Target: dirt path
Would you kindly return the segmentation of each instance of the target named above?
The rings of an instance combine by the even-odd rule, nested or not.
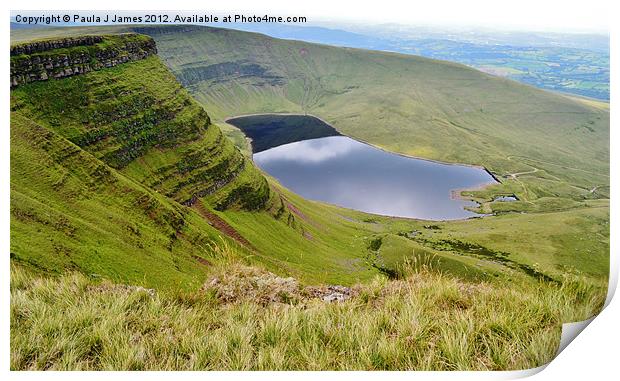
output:
[[[308,219],[303,212],[302,212],[290,202],[289,202],[283,195],[282,198],[287,208],[294,214],[301,218],[302,220],[307,221],[308,221]]]
[[[512,173],[505,175],[513,178],[515,178],[521,175],[530,174],[538,172],[539,169],[537,168],[532,169],[534,170],[522,172]]]
[[[302,220],[315,227],[315,228],[322,229],[319,223],[318,223],[306,215],[300,210],[291,202],[287,198],[279,189],[275,188],[274,189],[278,194],[281,198],[282,201],[289,210],[289,211]]]
[[[253,250],[258,251],[248,240],[243,237],[240,233],[224,220],[211,211],[203,205],[201,201],[196,201],[192,207],[202,216],[208,221],[211,226],[215,227],[215,228],[229,237],[232,238],[244,246]]]
[[[587,173],[592,174],[602,175],[606,177],[609,177],[609,175],[602,174],[598,172],[595,172],[579,168],[571,167],[560,164],[555,163],[538,159],[531,158],[523,156],[513,155],[507,157],[508,160],[512,160],[513,157],[536,162],[550,165],[570,170],[583,172]],[[525,164],[534,168],[536,168],[529,164]]]

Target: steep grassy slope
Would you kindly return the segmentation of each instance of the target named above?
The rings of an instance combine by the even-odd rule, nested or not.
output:
[[[202,283],[214,264],[220,261],[219,248],[227,237],[197,210],[182,205],[111,167],[57,133],[32,121],[19,112],[12,112],[11,120],[11,260],[46,273],[60,274],[70,269],[77,270],[94,277],[104,277],[119,282],[142,285],[162,290],[181,288],[195,289]],[[352,283],[369,279],[380,273],[367,247],[377,225],[341,215],[338,208],[323,209],[320,204],[308,202],[279,188],[283,195],[273,195],[274,210],[264,212],[237,210],[222,212],[212,210],[206,201],[201,209],[227,219],[241,235],[251,242],[255,251],[236,245],[235,255],[260,263],[275,272],[294,275],[304,282]],[[482,270],[458,261],[461,265],[453,273],[468,278],[486,277]],[[294,203],[301,206],[292,217],[285,209]],[[494,272],[500,273],[506,270],[494,267]]]
[[[538,140],[560,145],[564,136],[549,138],[544,130],[531,134],[534,122],[523,129],[507,128],[496,118],[515,119],[509,127],[528,118],[535,122],[548,118],[553,121],[552,132],[571,128],[566,115],[572,112],[577,119],[587,114],[599,112],[601,126],[595,123],[592,134],[583,136],[595,149],[603,139],[608,110],[590,108],[560,97],[482,74],[460,66],[405,56],[336,48],[268,38],[260,35],[209,28],[142,28],[157,39],[159,52],[209,111],[214,110],[217,124],[227,129],[240,145],[245,145],[244,138],[220,121],[226,116],[258,111],[299,111],[304,109],[295,93],[295,83],[317,77],[322,87],[341,86],[345,80],[351,88],[322,94],[323,105],[315,104],[310,111],[333,109],[333,123],[341,130],[345,120],[337,115],[354,106],[368,119],[352,125],[361,134],[382,134],[386,127],[393,128],[392,143],[416,147],[432,134],[437,134],[435,144],[454,159],[490,165],[495,162],[510,163],[520,171],[485,191],[469,192],[483,202],[485,211],[506,214],[500,218],[439,224],[441,230],[425,229],[427,223],[370,216],[303,200],[274,183],[266,213],[255,213],[232,209],[214,213],[247,239],[269,261],[270,269],[290,272],[303,279],[349,283],[370,277],[383,265],[394,268],[405,258],[433,255],[441,259],[446,271],[467,276],[496,271],[514,273],[514,269],[506,268],[493,257],[482,258],[454,243],[440,246],[435,241],[452,240],[455,233],[470,244],[508,255],[512,261],[556,276],[570,268],[595,276],[606,276],[608,271],[609,221],[608,201],[604,199],[588,201],[583,199],[604,197],[606,189],[603,183],[593,192],[581,188],[580,182],[590,176],[606,177],[604,169],[593,176],[589,171],[548,162],[549,167],[560,171],[562,176],[551,175],[533,163],[540,152],[529,158],[495,155],[499,135],[520,133],[507,150],[522,148],[531,137],[534,149]],[[521,98],[515,98],[510,110],[520,112],[521,116],[479,113],[488,131],[480,141],[486,148],[471,161],[462,156],[469,151],[468,142],[446,125],[431,125],[454,112],[446,109],[465,102],[494,102],[482,91],[460,98],[436,98],[446,92],[484,90],[482,85],[492,88],[494,98],[506,100],[507,93],[534,99],[550,112],[533,112]],[[176,180],[152,181],[152,177],[168,178],[148,168],[169,159],[159,150],[152,150],[122,169],[127,174],[182,201],[190,192],[191,186],[176,189]],[[64,28],[21,32],[15,38],[30,38],[35,35],[68,35],[89,32],[127,31],[130,27]],[[415,230],[432,232],[433,239],[412,241],[399,236]],[[513,203],[490,202],[494,194],[516,193],[522,201]],[[410,123],[413,109],[434,115],[424,123]],[[394,102],[414,93],[420,103],[416,108],[408,101],[395,108]],[[368,249],[369,241],[384,237],[385,246],[377,252]],[[454,76],[469,75],[468,90],[463,90]],[[232,66],[221,63],[229,56],[240,57],[242,62]],[[221,198],[206,197],[206,206],[216,205]],[[459,136],[458,150],[451,143],[451,136]],[[319,90],[309,85],[303,92],[310,94]],[[416,79],[416,86],[403,88],[403,84]],[[596,161],[580,160],[582,165],[598,165]],[[248,183],[260,182],[251,171]],[[530,216],[515,212],[547,212]],[[385,94],[392,87],[403,94]],[[144,76],[144,70],[137,70],[131,75]],[[423,92],[415,89],[435,83]],[[379,108],[390,109],[389,118]],[[225,194],[235,182],[223,188]]]
[[[12,91],[12,109],[59,133],[107,164],[152,188],[182,203],[191,203],[191,199],[213,195],[230,183],[235,183],[216,196],[215,204],[221,208],[236,204],[253,210],[263,207],[268,196],[267,184],[253,167],[246,165],[246,161],[211,122],[205,111],[195,103],[156,57],[152,57],[104,70],[65,79],[34,83],[22,86]]]
[[[135,61],[76,75],[44,80],[19,85],[11,91],[12,127],[12,250],[14,259],[45,271],[61,272],[68,267],[126,282],[144,284],[162,289],[197,286],[211,262],[219,260],[211,254],[220,235],[231,237],[252,253],[252,259],[262,262],[274,271],[296,274],[300,279],[350,283],[376,275],[380,271],[364,260],[368,253],[364,239],[351,240],[365,231],[359,223],[334,221],[333,213],[320,214],[316,220],[309,220],[300,212],[293,214],[285,196],[277,191],[270,192],[267,182],[254,166],[212,125],[206,112],[190,97],[156,56],[147,56]],[[44,55],[62,64],[66,57],[80,57],[78,65],[91,61],[91,56],[82,56],[84,49],[79,45],[13,56],[14,73],[27,61],[26,71]],[[128,37],[107,36],[101,41],[88,47],[88,51],[99,52],[98,44],[109,47]],[[240,223],[223,213],[224,208],[243,217]],[[135,195],[132,186],[147,195]],[[249,255],[240,249],[238,255]]]
[[[164,288],[193,287],[202,282],[213,253],[214,245],[221,243],[223,234],[202,216],[181,204],[192,204],[202,197],[216,208],[236,207],[251,209],[263,208],[269,196],[267,182],[260,174],[210,122],[207,113],[192,100],[155,55],[137,55],[134,61],[120,60],[128,38],[145,43],[152,42],[147,36],[106,36],[87,46],[72,45],[72,41],[53,42],[55,48],[23,53],[37,45],[17,46],[11,59],[12,73],[27,73],[35,65],[53,68],[60,78],[40,81],[38,76],[29,76],[34,82],[21,84],[11,91],[11,258],[42,270],[59,273],[68,268],[78,269],[88,274]],[[88,71],[56,69],[58,62],[89,67]]]
[[[68,269],[79,270],[91,276],[101,276],[119,281],[162,288],[194,288],[204,280],[207,268],[201,263],[201,259],[213,260],[212,244],[220,242],[219,233],[196,214],[127,178],[56,133],[17,113],[11,113],[11,260],[50,273],[61,273]]]

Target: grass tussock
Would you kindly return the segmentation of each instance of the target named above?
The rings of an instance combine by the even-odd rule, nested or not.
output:
[[[605,289],[576,278],[565,279],[561,286],[520,282],[516,284],[468,283],[424,270],[410,273],[399,281],[379,278],[368,284],[356,286],[348,299],[342,302],[329,303],[300,287],[294,280],[229,262],[199,291],[168,294],[103,281],[95,282],[78,273],[54,277],[41,277],[17,266],[12,268],[11,291],[11,369],[18,370],[294,370],[407,370],[523,369],[538,366],[551,360],[558,346],[562,322],[583,319],[598,312],[604,300]]]

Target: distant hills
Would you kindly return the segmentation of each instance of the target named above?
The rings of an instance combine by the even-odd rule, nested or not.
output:
[[[297,40],[338,46],[406,53],[463,63],[492,74],[506,77],[542,88],[609,101],[609,36],[595,34],[571,34],[528,32],[515,32],[453,28],[407,27],[395,25],[370,26],[344,25],[345,30],[331,27],[260,23],[220,23],[215,26],[266,34],[272,37]],[[12,23],[11,28],[29,28],[21,24]]]
[[[398,52],[458,62],[498,75],[507,77],[542,88],[565,92],[609,101],[609,36],[594,34],[564,34],[556,33],[488,31],[462,28],[451,29],[392,26],[349,26],[358,33],[339,29],[275,24],[236,24],[228,26],[236,29],[263,33],[273,37],[306,41],[340,46]]]

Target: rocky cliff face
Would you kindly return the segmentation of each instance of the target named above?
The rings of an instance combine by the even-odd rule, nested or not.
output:
[[[153,39],[147,36],[135,34],[125,34],[112,36],[88,36],[36,42],[22,44],[11,47],[11,55],[10,76],[11,88],[28,83],[38,81],[45,81],[51,78],[61,78],[86,73],[132,61],[140,60],[157,53],[156,45]]]

